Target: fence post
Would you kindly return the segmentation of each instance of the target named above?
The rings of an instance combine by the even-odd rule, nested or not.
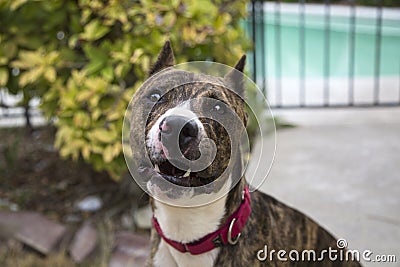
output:
[[[356,20],[355,5],[354,0],[349,0],[351,7],[350,21],[349,40],[349,73],[348,80],[349,78],[348,90],[349,88],[348,102],[349,106],[353,106],[354,104],[354,87],[355,55],[355,33],[356,27],[355,29]]]
[[[304,107],[305,105],[306,92],[305,91],[305,76],[306,62],[305,57],[306,59],[305,34],[305,0],[301,0],[299,1],[300,13],[300,18],[299,47],[299,54],[300,58],[299,63],[300,85],[299,99],[300,107]]]
[[[378,1],[377,14],[376,29],[375,50],[375,59],[374,80],[374,89],[373,104],[378,106],[379,102],[380,80],[380,76],[381,56],[381,49],[382,27],[382,12],[383,0],[376,0]]]
[[[30,118],[30,112],[29,103],[26,105],[24,105],[24,115],[26,124],[25,126],[29,133],[30,132],[33,130],[33,129]]]
[[[330,94],[329,89],[330,91],[330,76],[329,78],[330,72],[330,20],[330,0],[325,0],[325,15],[324,44],[324,101],[323,99],[324,106],[329,106],[330,101],[329,100]]]
[[[251,1],[252,9],[252,39],[254,47],[253,54],[253,80],[256,84],[257,80],[257,68],[256,57],[257,52],[256,43],[256,18],[255,9],[256,1],[254,0]]]
[[[275,53],[276,76],[275,74],[276,84],[276,99],[277,107],[281,107],[282,105],[282,96],[281,75],[281,21],[280,23],[281,18],[280,17],[281,13],[280,6],[280,0],[277,0],[275,3]]]

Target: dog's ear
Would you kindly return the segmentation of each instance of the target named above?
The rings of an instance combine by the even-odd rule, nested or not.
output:
[[[237,94],[243,98],[244,96],[244,80],[243,82],[244,76],[243,72],[245,65],[246,59],[246,55],[243,55],[240,59],[235,66],[235,70],[231,70],[230,72],[225,75],[224,79],[229,88],[233,89]]]
[[[164,45],[159,54],[157,60],[150,70],[149,72],[149,76],[151,76],[156,73],[164,69],[172,66],[176,63],[175,62],[173,51],[169,40],[167,40]]]

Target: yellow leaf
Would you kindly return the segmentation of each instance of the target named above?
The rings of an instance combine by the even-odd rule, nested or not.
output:
[[[11,62],[11,66],[14,67],[18,68],[25,69],[32,67],[32,64],[29,62],[28,62],[21,60],[16,60]]]
[[[60,126],[58,129],[56,136],[55,145],[56,148],[60,148],[64,141],[70,139],[72,134],[73,134],[73,130],[67,126]]]
[[[82,148],[82,152],[81,150],[82,155],[85,160],[89,160],[90,156],[90,149],[89,145],[84,146]]]
[[[60,149],[60,153],[59,151],[61,157],[63,158],[67,158],[67,156],[71,154],[71,151],[69,147],[68,146],[64,146]]]
[[[87,78],[86,73],[84,70],[79,71],[75,70],[73,70],[72,73],[72,78],[73,80],[77,85],[81,85],[86,79]]]
[[[8,62],[8,58],[4,57],[1,57],[0,55],[0,65],[6,65]]]
[[[40,65],[44,63],[45,59],[42,54],[41,51],[42,50],[39,50],[34,52],[30,51],[22,51],[19,53],[21,61],[28,62],[30,63],[30,66]]]
[[[106,26],[102,25],[102,24],[99,19],[94,19],[86,25],[84,29],[84,33],[81,34],[81,38],[91,41],[97,40],[98,39],[102,37],[110,31],[110,28]]]
[[[112,154],[114,157],[118,156],[122,149],[122,144],[120,142],[116,142],[118,143],[115,143],[113,147]]]
[[[90,99],[93,94],[93,92],[89,90],[81,90],[83,91],[79,91],[76,96],[76,100],[79,102],[86,101]]]
[[[121,118],[121,112],[117,110],[113,110],[112,112],[107,115],[107,120],[110,121],[116,120],[120,118]]]
[[[52,51],[46,56],[47,64],[49,64],[50,65],[55,63],[59,57],[59,52],[57,51]]]
[[[103,152],[103,159],[105,163],[110,163],[114,157],[112,152],[113,148],[110,144],[109,146],[106,147]]]
[[[114,141],[115,137],[113,133],[103,128],[99,128],[92,131],[90,135],[92,139],[105,143],[108,143]]]
[[[5,86],[7,84],[9,77],[9,73],[7,68],[3,67],[4,68],[0,68],[0,87]]]
[[[10,8],[11,10],[15,10],[19,8],[19,7],[24,4],[29,0],[13,0],[15,1],[11,1]]]
[[[195,39],[197,34],[195,29],[194,27],[186,26],[185,26],[182,31],[182,39],[186,41],[191,41]]]
[[[73,119],[74,125],[78,127],[86,129],[90,124],[90,118],[87,113],[80,111],[76,113],[75,112]]]
[[[80,148],[84,146],[85,145],[85,141],[81,139],[73,139],[75,140],[70,140],[69,144],[68,145],[73,152],[80,150]]]
[[[30,83],[30,76],[29,72],[26,72],[22,73],[19,79],[19,84],[22,88],[23,87],[29,83]]]
[[[94,78],[85,80],[85,86],[89,89],[98,92],[105,92],[108,84],[104,79],[98,77]]]
[[[91,114],[92,119],[93,121],[97,121],[99,117],[100,117],[102,113],[100,109],[98,109],[98,108],[94,110]]]
[[[97,94],[98,95],[95,95],[89,99],[89,105],[93,108],[97,106],[99,102],[100,98],[101,97]]]
[[[35,81],[39,79],[39,78],[43,73],[43,67],[37,67],[21,74],[19,81],[19,85],[22,87],[23,87],[30,83],[34,83]]]
[[[93,145],[92,143],[91,147],[91,151],[94,153],[98,154],[102,154],[103,150],[103,147],[102,147],[98,145]]]
[[[128,64],[120,63],[122,64],[118,64],[115,69],[115,73],[116,77],[120,78],[124,78],[124,77],[127,73],[129,71],[130,65]]]
[[[142,56],[141,59],[142,59],[141,64],[142,69],[147,72],[149,70],[150,64],[150,58],[147,56]]]
[[[47,81],[52,82],[54,82],[56,79],[56,70],[52,67],[48,67],[44,73],[44,77],[45,77]]]
[[[113,180],[118,182],[121,178],[121,176],[112,170],[108,170],[108,174],[110,175]]]
[[[139,57],[144,53],[143,50],[144,49],[136,49],[131,58],[130,59],[130,63],[132,63],[132,64],[136,63]]]

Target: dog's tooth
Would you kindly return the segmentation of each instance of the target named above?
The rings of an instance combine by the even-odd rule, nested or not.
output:
[[[156,164],[155,165],[155,171],[160,172],[159,166]]]
[[[189,177],[190,175],[191,170],[189,168],[187,171],[183,176],[184,177]]]

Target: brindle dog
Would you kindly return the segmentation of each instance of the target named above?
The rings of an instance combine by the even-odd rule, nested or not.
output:
[[[183,114],[176,111],[183,101],[204,97],[220,100],[236,113],[245,126],[247,119],[245,104],[241,97],[244,93],[241,81],[229,74],[222,78],[202,75],[210,83],[185,83],[186,79],[190,82],[196,74],[171,68],[175,64],[171,44],[167,41],[150,73],[150,77],[136,94],[133,102],[134,110],[131,122],[137,128],[146,129],[143,133],[131,132],[130,142],[133,149],[133,158],[140,159],[145,151],[138,151],[138,147],[146,147],[152,166],[138,165],[136,175],[145,175],[150,179],[147,185],[148,189],[155,194],[161,191],[168,191],[165,184],[161,185],[156,182],[163,180],[180,186],[189,188],[201,186],[205,188],[203,194],[210,197],[231,181],[233,176],[239,175],[239,181],[227,195],[205,206],[193,207],[177,207],[152,199],[153,211],[164,234],[168,239],[183,243],[194,242],[225,225],[230,215],[234,213],[242,203],[242,193],[246,185],[245,177],[241,177],[240,164],[229,170],[228,176],[220,177],[222,173],[228,166],[229,157],[232,146],[226,132],[221,126],[203,118],[192,121],[176,114]],[[330,260],[327,253],[322,261],[305,260],[293,261],[289,259],[288,254],[291,250],[296,250],[301,254],[303,250],[315,250],[317,258],[323,250],[337,249],[336,239],[328,232],[307,216],[263,193],[256,191],[251,194],[251,213],[236,244],[223,245],[201,254],[193,255],[188,252],[181,252],[167,243],[153,227],[151,233],[151,252],[147,265],[169,267],[199,266],[203,267],[220,266],[240,267],[257,266],[361,266],[357,261]],[[172,166],[166,158],[168,137],[178,134],[180,147],[188,159],[196,159],[199,155],[199,140],[205,136],[215,141],[217,145],[217,153],[211,165],[202,171],[194,172],[186,172]],[[264,256],[264,245],[268,246],[268,256],[274,249],[276,253],[264,261],[260,260],[257,254]],[[186,105],[187,112],[197,117],[201,111]],[[242,72],[245,64],[245,56],[235,66],[236,70]],[[281,255],[288,260],[279,259],[277,253],[281,249],[286,251],[286,255]],[[218,115],[222,106],[208,107]],[[170,199],[184,197],[178,194],[167,194]],[[221,179],[221,183],[214,183],[214,187],[206,187],[216,179]],[[164,88],[176,86],[175,90],[168,91]],[[174,133],[174,127],[182,130]],[[235,93],[226,88],[234,88]]]

